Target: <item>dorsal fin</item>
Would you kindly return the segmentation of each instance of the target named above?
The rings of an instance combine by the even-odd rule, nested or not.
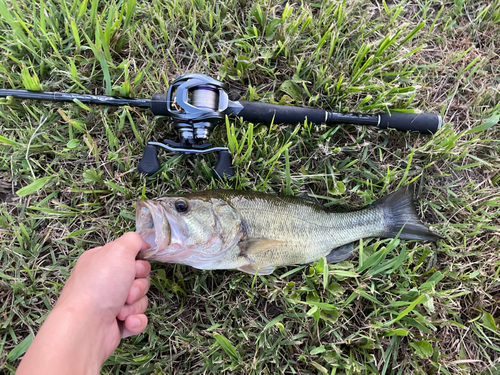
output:
[[[317,205],[320,205],[320,203],[314,198],[309,195],[309,193],[305,192],[300,192],[294,195],[294,196],[301,199],[305,200],[311,203],[313,203]]]

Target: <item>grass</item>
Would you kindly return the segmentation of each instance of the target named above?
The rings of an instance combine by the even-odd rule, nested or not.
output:
[[[141,335],[125,340],[102,368],[102,373],[389,374],[494,374],[500,371],[499,244],[500,222],[500,56],[500,1],[334,1],[158,0],[0,1],[0,80],[2,87],[146,97],[166,91],[169,83],[180,73],[195,72],[217,77],[230,85],[230,98],[317,107],[339,111],[377,112],[396,109],[439,112],[446,123],[434,137],[349,126],[279,125],[268,126],[230,121],[213,132],[212,142],[232,146],[238,176],[226,183],[215,182],[210,175],[215,156],[162,155],[165,164],[160,173],[147,179],[135,170],[146,141],[174,137],[171,123],[144,110],[0,99],[0,363],[3,373],[12,372],[56,299],[78,256],[86,250],[109,241],[134,227],[134,203],[138,198],[221,187],[289,194],[306,193],[337,210],[360,207],[414,180],[422,218],[446,238],[435,244],[369,239],[360,242],[355,256],[339,264],[279,268],[273,275],[254,278],[236,271],[201,271],[179,265],[153,264],[148,329]]]

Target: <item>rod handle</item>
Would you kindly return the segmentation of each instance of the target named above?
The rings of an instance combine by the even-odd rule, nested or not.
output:
[[[272,122],[275,124],[294,124],[303,122],[307,119],[311,123],[320,124],[326,122],[326,114],[325,110],[321,109],[299,107],[283,105],[277,105],[257,102],[239,101],[243,108],[238,114],[243,120],[255,123],[262,123],[269,124]]]
[[[440,115],[433,113],[413,113],[394,112],[390,113],[380,113],[379,115],[380,121],[378,126],[383,129],[392,128],[401,131],[416,131],[425,134],[432,134],[437,132],[440,128],[442,124],[442,119]]]

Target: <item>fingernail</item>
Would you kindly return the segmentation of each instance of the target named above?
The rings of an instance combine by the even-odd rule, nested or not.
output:
[[[138,328],[141,324],[141,320],[139,318],[135,317],[131,317],[129,320],[129,324],[131,328]]]

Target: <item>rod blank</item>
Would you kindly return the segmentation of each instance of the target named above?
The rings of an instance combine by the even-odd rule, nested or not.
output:
[[[105,96],[100,95],[78,94],[55,92],[39,92],[26,90],[8,89],[0,89],[0,97],[5,97],[10,96],[15,98],[41,100],[63,102],[72,102],[76,99],[83,103],[118,106],[126,106],[126,105],[135,107],[150,108],[151,99],[133,99]]]

